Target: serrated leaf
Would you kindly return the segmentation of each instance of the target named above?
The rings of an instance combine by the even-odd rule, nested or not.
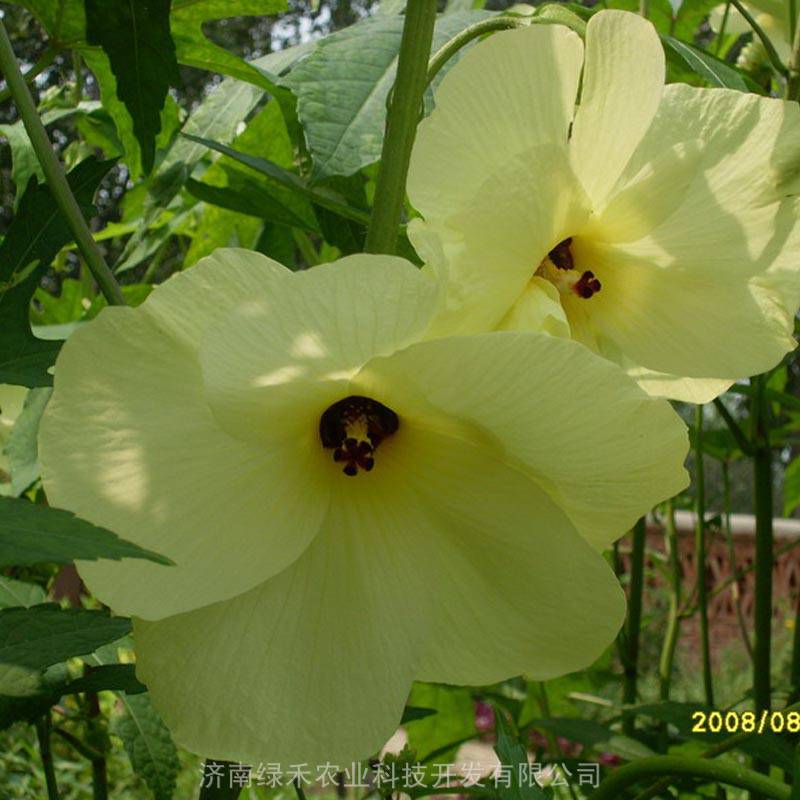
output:
[[[46,592],[37,584],[12,579],[4,576],[0,576],[0,608],[17,607],[28,607],[43,602],[46,597]]]
[[[133,128],[140,145],[143,170],[148,174],[152,168],[155,156],[155,139],[161,127],[161,115],[170,85],[178,85],[180,81],[174,43],[170,31],[170,0],[85,0],[87,43],[100,46],[106,54],[116,81],[117,96],[125,105],[133,121]]]
[[[546,795],[531,779],[530,783],[519,779],[521,774],[526,775],[529,761],[526,749],[520,741],[513,724],[502,709],[495,707],[495,717],[497,737],[495,751],[502,765],[510,767],[509,786],[499,782],[495,791],[500,800],[546,800]]]
[[[694,46],[667,35],[662,35],[662,42],[679,57],[691,71],[713,86],[717,86],[747,92],[748,88],[742,75],[734,68],[720,59]]]
[[[305,130],[308,146],[314,161],[311,181],[318,181],[334,175],[349,175],[380,158],[386,114],[387,95],[394,81],[397,58],[404,20],[402,16],[384,15],[367,19],[328,37],[306,58],[296,65],[285,82],[296,94],[298,116]],[[488,17],[489,13],[476,11],[447,14],[438,20],[435,27],[433,45],[434,50],[472,23]]]
[[[0,732],[16,722],[24,721],[32,723],[41,718],[62,696],[61,688],[68,679],[68,671],[65,664],[59,663],[50,667],[37,676],[36,691],[28,696],[8,696],[0,694]]]
[[[60,342],[38,339],[32,333],[29,320],[30,301],[41,276],[61,248],[71,240],[71,233],[46,185],[40,184],[33,177],[27,187],[6,236],[0,245],[0,317],[3,321],[0,331],[0,381],[34,387],[52,385],[52,377],[48,372],[60,347]],[[111,162],[99,162],[89,158],[71,171],[68,178],[71,189],[87,217],[93,213],[91,200],[100,182],[111,166]],[[28,270],[26,277],[18,278]]]
[[[169,731],[153,707],[148,695],[135,695],[121,698],[125,712],[120,716],[112,719],[111,731],[122,740],[131,762],[134,772],[144,780],[152,792],[155,800],[171,800],[175,790],[177,774],[179,769],[178,754]]]
[[[32,606],[0,609],[0,694],[17,697],[32,694],[38,687],[38,672],[72,657],[88,654],[100,646],[123,636],[131,630],[129,618],[111,616],[108,612],[78,608],[64,609],[55,604],[47,603]]]
[[[0,566],[14,565],[19,566],[47,563],[65,564],[77,560],[139,558],[170,566],[171,561],[165,557],[120,538],[114,533],[75,516],[70,512],[32,503],[25,500],[0,497]]]

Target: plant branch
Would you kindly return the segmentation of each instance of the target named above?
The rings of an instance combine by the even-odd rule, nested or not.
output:
[[[703,453],[704,405],[697,405],[695,416],[695,443],[694,447],[695,463],[695,515],[696,519],[695,532],[695,548],[696,582],[700,621],[700,627],[704,697],[706,706],[714,707],[714,696],[711,664],[708,610],[708,588],[706,572],[705,478]]]
[[[125,301],[118,283],[111,272],[90,232],[75,198],[70,189],[63,169],[52,148],[23,75],[20,70],[4,25],[0,20],[0,70],[5,75],[11,95],[17,108],[53,196],[70,229],[87,264],[109,304],[124,305]]]
[[[499,31],[529,26],[529,22],[510,16],[499,16],[475,23],[462,31],[439,48],[429,60],[426,83],[429,86],[443,67],[455,54],[467,44],[480,36]]]
[[[659,665],[660,691],[660,698],[664,701],[669,700],[673,664],[680,626],[680,612],[682,589],[682,573],[680,559],[678,537],[675,523],[674,500],[669,500],[667,508],[666,537],[666,544],[669,560],[671,581],[668,620]]]
[[[799,99],[800,91],[800,24],[796,23],[793,38],[793,43],[788,65],[788,76],[786,88],[786,99],[791,101]]]
[[[643,598],[646,533],[646,519],[640,518],[634,527],[632,533],[632,548],[627,621],[625,629],[623,703],[627,705],[636,704],[638,693],[638,669],[640,636]],[[628,715],[623,722],[624,732],[628,735],[632,735],[635,727],[635,715]]]
[[[391,254],[395,251],[405,194],[406,179],[417,126],[421,113],[436,14],[436,0],[408,0],[398,60],[397,73],[387,114],[385,133],[372,213],[365,244],[366,252]]]
[[[48,800],[59,800],[59,794],[55,771],[50,739],[50,732],[51,724],[50,714],[49,710],[47,714],[35,723],[42,764],[44,770]]]
[[[695,757],[667,756],[656,756],[639,759],[610,773],[600,786],[591,796],[591,800],[617,800],[624,796],[625,790],[646,779],[667,775],[677,777],[688,777],[716,784],[723,784],[759,793],[772,800],[790,800],[791,789],[784,784],[752,771],[735,762],[709,760]]]

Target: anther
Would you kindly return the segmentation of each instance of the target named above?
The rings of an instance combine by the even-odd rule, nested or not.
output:
[[[343,473],[349,476],[356,476],[360,470],[367,472],[372,470],[375,464],[374,457],[375,450],[384,439],[396,432],[399,426],[399,420],[395,412],[382,404],[370,398],[359,396],[350,396],[332,405],[321,415],[319,429],[322,446],[333,451],[333,461],[344,464]]]
[[[580,278],[572,287],[575,294],[584,299],[588,299],[601,290],[602,286],[600,281],[595,277],[593,272],[587,270],[583,272]]]

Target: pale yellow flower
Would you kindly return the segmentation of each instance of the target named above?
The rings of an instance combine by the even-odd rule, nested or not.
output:
[[[138,308],[110,308],[69,337],[56,363],[54,392],[41,425],[40,456],[49,501],[173,559],[174,568],[137,561],[79,563],[90,590],[117,611],[134,615],[139,674],[179,742],[202,755],[238,760],[345,764],[376,752],[397,726],[412,680],[484,685],[522,672],[541,680],[586,666],[612,641],[625,611],[621,590],[601,554],[640,514],[685,486],[686,430],[667,402],[649,397],[618,368],[572,341],[534,333],[498,333],[420,341],[436,305],[438,289],[424,274],[399,258],[357,255],[296,274],[251,251],[222,250],[162,285]]]
[[[794,103],[728,90],[664,84],[664,53],[653,25],[632,13],[602,10],[589,20],[585,46],[575,33],[559,25],[543,25],[499,33],[474,47],[445,77],[437,93],[435,110],[421,125],[412,158],[408,189],[411,201],[423,217],[411,223],[408,234],[423,257],[448,283],[447,299],[435,329],[438,334],[498,329],[537,329],[574,338],[632,372],[649,391],[680,399],[708,401],[737,379],[767,370],[795,346],[792,320],[800,302],[800,227],[797,223],[800,156],[800,109]]]

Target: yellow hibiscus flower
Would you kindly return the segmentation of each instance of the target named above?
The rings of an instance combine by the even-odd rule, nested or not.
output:
[[[421,255],[448,283],[447,299],[434,331],[438,334],[499,329],[536,329],[572,337],[627,369],[650,392],[698,402],[710,400],[735,380],[768,369],[793,347],[792,320],[800,302],[800,227],[797,223],[800,151],[800,110],[796,104],[724,89],[700,89],[681,84],[664,86],[664,54],[652,24],[627,12],[605,11],[591,17],[585,42],[564,26],[544,25],[500,33],[474,47],[443,79],[432,114],[421,124],[411,162],[408,192],[423,219],[413,220],[408,233]]]
[[[136,616],[137,670],[179,743],[206,756],[239,760],[346,764],[374,753],[395,730],[412,680],[481,684],[524,673],[541,680],[586,666],[612,641],[625,612],[622,592],[600,552],[652,505],[685,487],[686,430],[666,401],[650,398],[618,368],[570,340],[513,332],[419,341],[434,312],[439,288],[402,259],[364,254],[295,274],[259,254],[230,248],[160,285],[139,308],[110,308],[69,337],[56,364],[54,394],[41,423],[40,446],[43,479],[50,501],[172,558],[175,568],[135,561],[79,563],[80,573],[93,592],[115,610]]]

